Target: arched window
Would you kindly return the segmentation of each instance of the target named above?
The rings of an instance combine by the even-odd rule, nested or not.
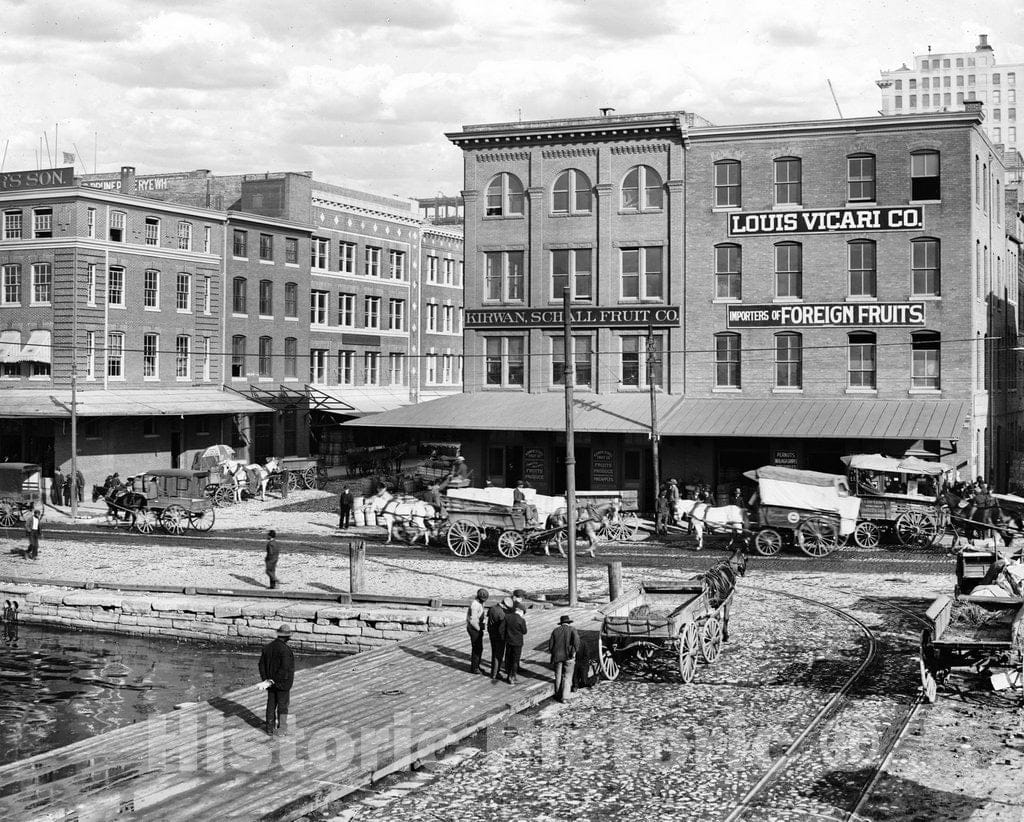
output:
[[[587,176],[579,170],[571,169],[560,173],[555,180],[552,192],[552,213],[559,214],[586,214],[592,212],[592,195],[591,184]]]
[[[793,157],[782,157],[774,160],[775,186],[775,205],[800,205],[802,201],[802,176],[801,159]]]
[[[660,175],[654,168],[642,165],[631,168],[624,177],[621,189],[621,210],[638,211],[659,210],[663,208],[663,183]]]
[[[776,297],[802,298],[802,247],[799,243],[786,242],[775,245]]]
[[[715,207],[741,207],[741,165],[739,161],[731,160],[725,160],[714,163]]]
[[[247,313],[247,282],[245,277],[234,277],[232,284],[232,311],[236,314],[243,314]]]
[[[742,262],[741,247],[736,244],[722,244],[715,247],[715,262],[716,298],[725,299],[741,299],[742,295],[741,281],[742,273]]]
[[[938,151],[928,150],[911,153],[911,200],[939,200],[941,192],[940,177],[940,155]]]
[[[847,198],[849,202],[873,202],[875,198],[875,156],[870,154],[855,154],[847,158],[848,170],[848,191]]]
[[[871,332],[858,331],[849,333],[849,353],[848,384],[850,388],[873,389],[877,387],[876,381],[877,365],[876,352],[877,354],[876,335]]]
[[[741,388],[741,342],[740,335],[736,333],[723,333],[715,335],[715,388]]]
[[[266,336],[259,337],[258,364],[258,373],[259,377],[272,377],[273,341],[272,337]]]
[[[912,332],[912,353],[911,388],[935,390],[940,390],[941,362],[941,335],[937,332],[927,331]]]
[[[877,296],[876,259],[876,242],[868,240],[856,240],[848,243],[849,296],[872,297]]]
[[[802,388],[802,334],[790,332],[784,332],[775,335],[775,343],[776,387],[783,388]]]
[[[521,216],[524,212],[524,194],[522,184],[518,177],[510,173],[504,172],[496,175],[489,184],[486,191],[485,210],[485,216]]]
[[[940,244],[938,239],[930,238],[919,238],[912,241],[912,294],[917,295],[923,295],[936,296],[940,295],[941,278],[940,251]]]

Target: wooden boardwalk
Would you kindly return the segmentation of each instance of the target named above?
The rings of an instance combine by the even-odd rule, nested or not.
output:
[[[0,819],[87,822],[115,819],[176,820],[283,820],[295,818],[452,744],[497,721],[540,702],[553,692],[552,678],[544,646],[564,609],[530,609],[523,669],[517,687],[468,674],[469,641],[463,624],[428,633],[395,645],[298,672],[292,692],[290,735],[269,739],[261,729],[266,695],[251,688],[177,710],[0,768]],[[591,611],[577,611],[573,616],[579,629],[595,628]],[[485,638],[485,665],[490,656]]]

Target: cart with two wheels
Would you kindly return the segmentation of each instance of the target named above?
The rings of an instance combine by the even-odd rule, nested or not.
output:
[[[277,460],[277,470],[270,473],[267,485],[267,491],[281,491],[286,484],[289,491],[296,491],[302,489],[324,489],[327,479],[326,470],[321,467],[317,458],[290,457],[284,457]]]
[[[26,511],[30,510],[34,504],[42,502],[42,473],[40,465],[32,463],[0,463],[0,526],[11,527],[20,524]]]

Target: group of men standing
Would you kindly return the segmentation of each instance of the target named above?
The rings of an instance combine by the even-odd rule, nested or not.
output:
[[[58,467],[54,473],[50,490],[51,501],[53,505],[71,506],[72,496],[77,496],[77,501],[82,502],[84,498],[84,476],[80,470],[73,474],[69,473],[65,475]]]

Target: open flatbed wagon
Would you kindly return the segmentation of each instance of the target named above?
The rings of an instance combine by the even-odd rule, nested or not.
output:
[[[324,489],[327,479],[326,470],[321,467],[317,458],[292,457],[284,457],[277,460],[277,470],[270,473],[267,486],[268,491],[280,491],[285,483],[290,491],[296,491],[302,489]]]
[[[41,478],[42,474],[40,465],[32,463],[0,463],[0,526],[12,527],[21,522],[26,511],[31,509],[35,503],[42,503],[42,485]]]

